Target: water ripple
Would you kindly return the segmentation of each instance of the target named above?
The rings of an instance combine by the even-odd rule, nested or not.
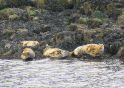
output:
[[[97,62],[85,61],[80,61],[76,59],[74,60],[56,60],[45,59],[41,60],[28,62],[24,62],[19,60],[0,60],[0,88],[123,88],[124,84],[124,67],[119,60],[113,60]]]

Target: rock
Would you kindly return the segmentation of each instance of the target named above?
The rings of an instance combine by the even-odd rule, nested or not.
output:
[[[2,54],[3,56],[7,56],[12,55],[13,51],[11,49],[7,51]]]
[[[96,28],[98,29],[89,29],[91,30],[86,29],[82,29],[82,31],[84,35],[84,41],[87,43],[103,43],[104,31],[106,34],[106,30],[100,29]]]
[[[70,23],[74,23],[78,21],[80,17],[80,15],[81,14],[75,13],[71,15],[69,21]]]
[[[10,15],[16,14],[15,13],[15,11],[11,8],[7,8],[0,10],[0,19],[4,20],[8,20]]]
[[[38,21],[39,17],[33,17],[33,21]]]
[[[18,28],[16,33],[18,34],[25,35],[27,35],[29,33],[28,29],[22,28],[19,29]]]
[[[40,44],[39,43],[38,41],[22,41],[19,43],[23,46],[21,47],[36,47]]]
[[[87,22],[88,27],[91,28],[96,28],[101,27],[99,26],[103,24],[103,21],[99,18],[91,18],[93,19],[89,19]]]
[[[35,52],[30,48],[24,48],[22,54],[21,55],[21,59],[25,61],[33,60],[34,57],[35,59]]]
[[[5,44],[5,49],[10,49],[12,45],[10,43],[6,43],[8,44]]]
[[[87,15],[91,15],[91,14],[93,10],[91,6],[92,6],[91,3],[87,2],[84,2],[83,5],[83,9],[85,14]]]
[[[51,31],[51,29],[50,25],[44,25],[42,29],[42,32],[46,32]]]
[[[76,47],[76,46],[81,44],[82,42],[83,44],[83,34],[80,32],[76,32],[66,31],[62,31],[64,32],[60,32],[55,35],[51,41],[51,44],[56,46],[57,47],[62,48],[68,50],[74,50],[72,49]]]
[[[124,3],[124,0],[118,0],[119,3]]]
[[[14,15],[9,15],[8,19],[12,21],[14,20],[18,20],[20,17],[16,14],[12,14]]]
[[[124,14],[123,14],[119,16],[117,20],[117,24],[120,26],[123,26],[124,24]]]
[[[120,47],[116,55],[118,57],[124,57],[124,47]]]
[[[88,25],[89,28],[98,28],[105,22],[101,19],[103,18],[94,18],[96,17],[92,18],[84,17],[80,17],[78,20],[79,25],[80,24],[83,24]]]
[[[107,48],[107,53],[110,53],[111,55],[115,55],[118,51],[122,44],[120,44],[122,43],[118,41],[114,42],[111,42],[111,44],[108,40],[108,44],[106,48]]]
[[[98,11],[95,11],[92,13],[92,17],[96,18],[105,19],[107,17],[102,11],[96,10]]]
[[[76,31],[78,28],[76,24],[71,24],[68,26],[68,30],[71,31]]]
[[[50,25],[42,25],[40,29],[33,30],[34,33],[39,34],[46,33],[51,31],[51,29]]]
[[[11,39],[11,36],[15,34],[16,33],[14,29],[4,29],[2,32],[2,38],[5,39]]]
[[[87,24],[88,22],[89,18],[85,17],[86,18],[80,17],[78,21],[79,24]]]

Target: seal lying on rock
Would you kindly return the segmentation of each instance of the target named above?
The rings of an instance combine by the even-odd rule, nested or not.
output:
[[[98,56],[104,52],[104,45],[102,44],[89,44],[81,46],[80,46],[75,49],[72,53],[72,55],[79,57],[80,57],[84,54],[88,54],[94,57]]]
[[[35,56],[35,52],[30,48],[26,48],[24,49],[23,50],[23,51],[21,55],[21,59],[25,60],[23,61],[28,61],[33,60],[33,59]]]
[[[35,47],[39,45],[39,42],[37,41],[21,41],[22,48],[23,47]]]
[[[59,58],[57,59],[64,58],[70,56],[71,53],[68,51],[57,48],[48,47],[44,49],[43,52],[43,56],[53,58]]]

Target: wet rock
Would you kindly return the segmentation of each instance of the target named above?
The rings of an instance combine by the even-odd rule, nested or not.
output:
[[[6,58],[13,58],[17,58],[17,57],[19,53],[18,54],[19,51],[18,44],[15,42],[14,41],[2,40],[2,44],[0,46],[0,56],[2,56]],[[14,57],[14,56],[15,56],[16,57]]]
[[[76,24],[70,24],[68,27],[68,31],[76,31],[78,28]]]
[[[101,11],[97,10],[92,13],[92,17],[97,18],[104,19],[108,17]]]
[[[124,24],[124,14],[123,14],[119,16],[117,20],[117,24],[120,25],[121,28]]]
[[[17,32],[15,33],[23,35],[28,35],[29,31],[30,30],[23,28],[17,29]]]
[[[12,45],[10,43],[6,43],[8,44],[5,44],[5,49],[10,49]]]
[[[9,50],[5,52],[1,55],[5,56],[12,55],[13,50],[12,52],[12,50]]]
[[[80,32],[74,32],[66,31],[62,31],[64,32],[60,32],[56,34],[53,38],[51,42],[52,44],[53,45],[54,45],[61,48],[68,50],[71,50],[78,45],[81,45],[79,44],[83,43],[83,34]]]
[[[91,6],[92,6],[90,2],[84,2],[83,5],[83,9],[85,14],[87,15],[91,15],[92,11],[93,11]]]
[[[91,18],[93,19],[89,19],[87,23],[88,27],[91,28],[96,28],[100,27],[101,24],[102,26],[103,22],[101,19],[97,18]]]
[[[90,18],[84,17],[80,17],[78,21],[79,24],[87,24],[89,19]]]
[[[120,47],[116,55],[118,57],[124,57],[124,47]]]
[[[38,34],[47,32],[51,31],[51,29],[50,25],[43,25],[38,29],[33,30],[34,33]]]
[[[112,54],[110,55],[115,55],[118,51],[119,49],[122,45],[122,43],[118,41],[114,42],[109,42],[108,40],[107,48],[106,46],[107,50],[106,52]]]
[[[18,15],[14,14],[13,15],[9,15],[8,19],[12,21],[14,20],[18,20],[20,17]]]
[[[38,21],[39,18],[37,17],[33,17],[33,21]]]
[[[5,39],[11,39],[11,36],[15,34],[15,30],[13,29],[4,29],[2,32],[2,38]]]
[[[44,25],[42,31],[42,32],[46,32],[51,31],[51,29],[50,25]]]
[[[74,13],[70,16],[69,21],[71,23],[79,22],[78,21],[79,17],[80,19],[80,14],[76,13]]]
[[[107,32],[105,30],[101,29],[97,28],[99,29],[89,29],[91,30],[85,29],[83,31],[84,37],[84,41],[88,43],[103,43],[104,32]]]

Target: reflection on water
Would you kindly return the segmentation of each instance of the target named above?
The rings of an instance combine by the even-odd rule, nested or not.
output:
[[[71,60],[56,60],[45,59],[41,60],[28,62],[24,62],[19,60],[0,60],[0,88],[123,88],[124,86],[124,67],[119,60],[106,60],[99,62],[87,61]]]

